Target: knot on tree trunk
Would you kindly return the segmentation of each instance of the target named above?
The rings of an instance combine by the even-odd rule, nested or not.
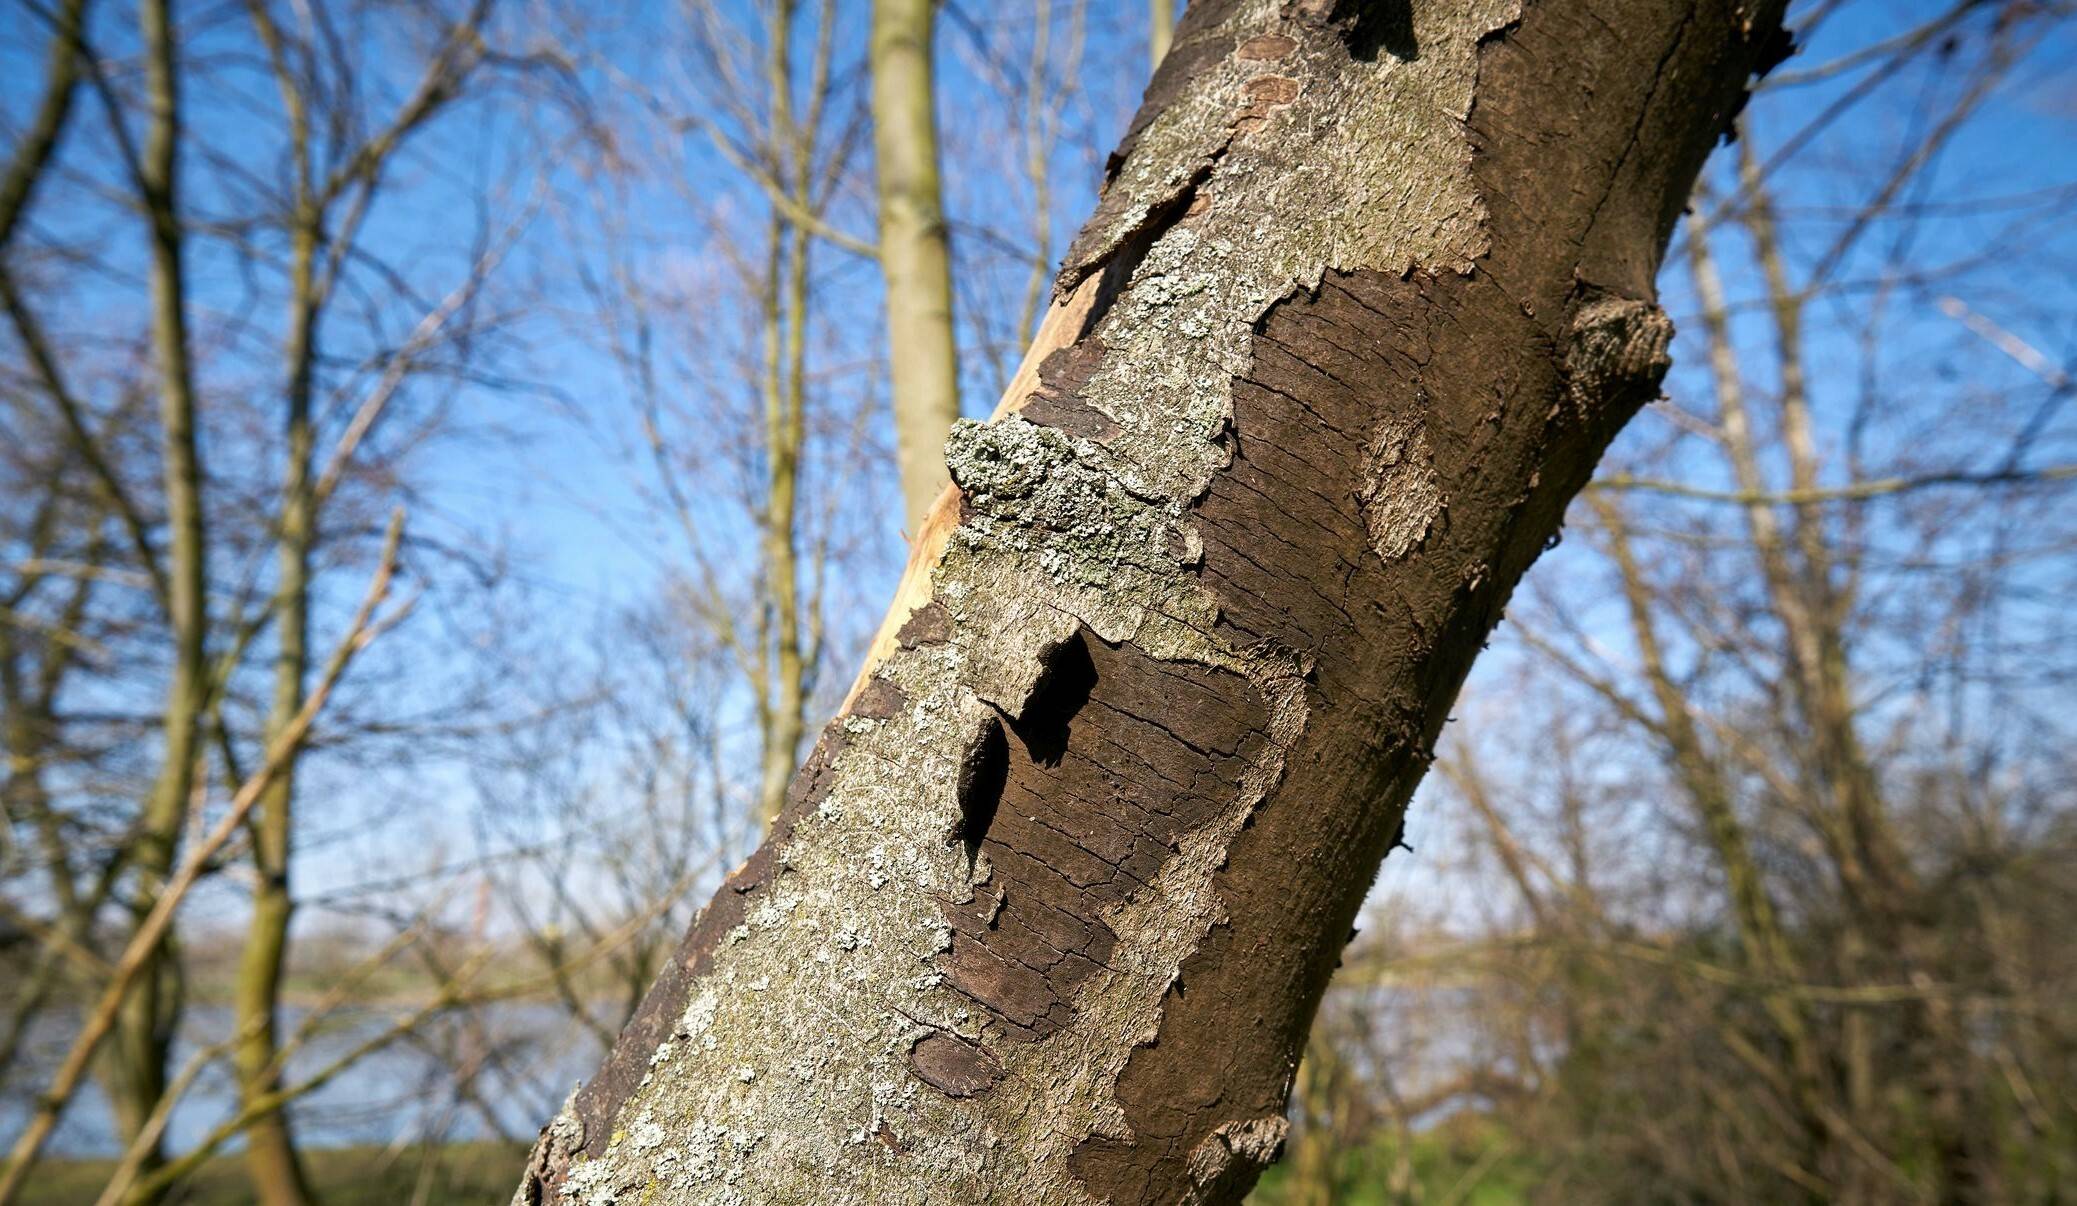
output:
[[[1656,397],[1662,380],[1671,363],[1668,348],[1674,330],[1671,322],[1656,304],[1617,296],[1601,296],[1583,303],[1575,313],[1564,363],[1569,399],[1584,420],[1610,414],[1624,419],[1636,408]]]
[[[1191,1202],[1216,1202],[1234,1200],[1252,1187],[1261,1171],[1279,1158],[1289,1130],[1289,1120],[1279,1115],[1222,1124],[1193,1148],[1187,1164],[1193,1189],[1184,1200]]]

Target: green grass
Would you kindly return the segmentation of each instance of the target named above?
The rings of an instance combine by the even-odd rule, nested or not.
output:
[[[1464,1115],[1415,1135],[1410,1153],[1413,1177],[1418,1187],[1418,1202],[1452,1202],[1464,1206],[1510,1206],[1527,1201],[1536,1179],[1527,1159],[1510,1149],[1502,1132],[1481,1120]],[[1282,1161],[1267,1170],[1248,1199],[1250,1206],[1283,1206],[1294,1202],[1332,1201],[1338,1206],[1398,1206],[1390,1188],[1396,1153],[1394,1139],[1382,1133],[1365,1144],[1338,1152],[1332,1172],[1334,1183],[1330,1196],[1296,1185],[1294,1151],[1287,1150]]]
[[[303,1153],[314,1188],[326,1206],[407,1206],[417,1200],[428,1206],[477,1206],[508,1201],[524,1165],[528,1147],[522,1144],[468,1143],[432,1148],[406,1148],[392,1154],[381,1148],[316,1149]],[[93,1202],[112,1171],[113,1160],[50,1160],[39,1162],[22,1200],[25,1206],[76,1206]],[[229,1206],[253,1202],[241,1156],[234,1154],[213,1159],[167,1198],[169,1206]],[[414,1197],[424,1185],[424,1198]]]

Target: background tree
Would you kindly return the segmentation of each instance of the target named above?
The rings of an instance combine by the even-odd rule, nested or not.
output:
[[[959,410],[950,256],[941,193],[932,64],[935,0],[874,0],[871,39],[875,165],[879,202],[879,257],[887,284],[889,391],[894,415],[907,530],[914,534],[946,481],[941,449]]]
[[[310,750],[282,734],[304,728],[311,661],[377,561],[384,508],[401,496],[408,454],[441,426],[437,382],[466,371],[506,317],[474,309],[490,271],[511,245],[508,208],[461,257],[404,264],[388,187],[441,112],[468,97],[471,72],[490,58],[487,4],[394,25],[396,72],[361,72],[376,10],[346,5],[194,15],[153,3],[136,26],[71,5],[60,14],[39,119],[18,152],[3,283],[16,367],[10,433],[58,476],[31,487],[19,600],[64,629],[10,653],[10,724],[16,735],[10,831],[42,833],[43,859],[7,869],[46,948],[29,989],[11,1002],[10,1058],[52,1005],[97,995],[118,971],[126,991],[96,1066],[134,1164],[136,1198],[156,1197],[172,1044],[183,1023],[186,979],[175,918],[160,907],[186,835],[210,823],[213,780],[235,793],[273,759],[245,839],[196,870],[210,882],[251,854],[253,892],[232,1023],[256,1190],[267,1201],[299,1201],[302,1183],[282,1113],[277,1021],[290,933],[294,800]],[[158,935],[132,971],[115,962],[149,923]],[[422,581],[438,577],[438,553],[417,559]],[[69,500],[83,485],[100,502],[83,511]],[[540,64],[507,56],[508,79]],[[7,1172],[18,1187],[34,1145]],[[334,716],[334,749],[355,727]],[[77,554],[52,565],[37,558],[64,547]]]
[[[1175,21],[1173,0],[1149,0],[1149,54],[1152,68],[1158,69],[1171,44]]]

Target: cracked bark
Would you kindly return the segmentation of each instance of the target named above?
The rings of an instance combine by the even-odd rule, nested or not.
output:
[[[1190,6],[1058,281],[1054,306],[994,421],[958,425],[946,449],[954,483],[931,512],[890,616],[844,711],[823,733],[768,840],[710,902],[604,1066],[543,1133],[518,1201],[1237,1201],[1280,1146],[1289,1083],[1321,992],[1470,661],[1612,435],[1658,387],[1670,327],[1652,303],[1655,269],[1697,167],[1740,103],[1746,82],[1783,49],[1777,2],[1634,0],[1456,3],[1200,0]]]

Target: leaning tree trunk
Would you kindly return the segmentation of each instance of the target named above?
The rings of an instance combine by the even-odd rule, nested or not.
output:
[[[1117,155],[1096,212],[1068,254],[1049,316],[995,420],[956,427],[946,451],[955,484],[938,502],[868,666],[798,777],[780,824],[707,906],[598,1074],[542,1133],[520,1201],[1237,1201],[1281,1143],[1287,1092],[1319,998],[1471,660],[1611,436],[1658,389],[1670,327],[1652,301],[1655,268],[1697,169],[1758,71],[1784,51],[1777,0],[1421,0],[1195,0]]]

